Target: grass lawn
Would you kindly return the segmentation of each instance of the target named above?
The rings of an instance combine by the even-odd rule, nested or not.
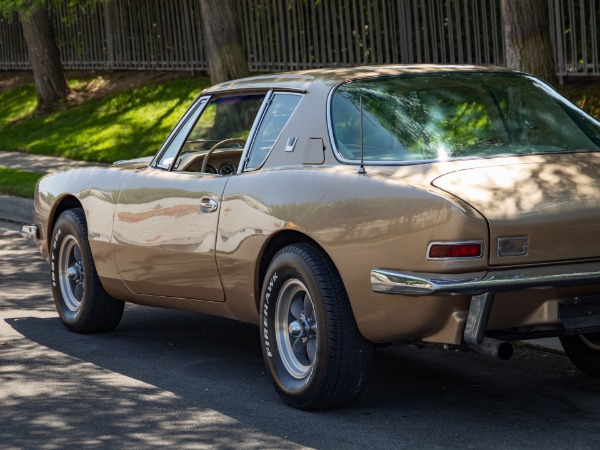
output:
[[[23,118],[30,114],[35,109],[36,103],[36,99],[34,86],[31,84],[19,86],[14,88],[0,93],[0,136],[5,128],[12,122]]]
[[[111,162],[154,154],[173,127],[202,89],[209,86],[208,78],[180,78],[120,91],[86,101],[80,101],[73,105],[67,105],[64,111],[42,116],[31,116],[35,106],[35,92],[33,86],[29,84],[0,92],[0,150],[12,150],[38,154],[61,156],[73,159],[92,161]],[[87,79],[70,79],[69,83],[75,91],[75,96],[82,93],[82,86],[98,86],[91,76]]]
[[[0,194],[17,196],[29,198],[33,198],[35,185],[37,181],[43,174],[22,171],[1,167],[0,168]]]

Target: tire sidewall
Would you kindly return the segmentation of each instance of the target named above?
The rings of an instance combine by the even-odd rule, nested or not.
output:
[[[571,335],[561,337],[561,342],[566,353],[573,363],[577,367],[583,372],[588,375],[596,378],[600,378],[600,350],[597,350],[591,347],[584,341],[580,335]]]
[[[299,406],[311,400],[319,387],[327,359],[327,349],[325,344],[327,340],[327,327],[321,297],[309,267],[299,255],[289,252],[280,252],[274,259],[268,269],[261,294],[261,341],[264,360],[279,393],[287,402]],[[317,319],[318,334],[316,356],[316,361],[311,370],[305,377],[299,379],[292,376],[286,369],[279,352],[275,327],[275,318],[277,305],[282,288],[290,279],[297,279],[303,283],[311,296]]]
[[[51,256],[51,275],[52,289],[55,305],[61,319],[68,328],[77,329],[79,324],[84,321],[85,312],[89,303],[88,299],[90,288],[89,284],[90,264],[86,242],[72,212],[68,211],[60,215],[53,232],[50,252]],[[63,242],[69,236],[74,237],[81,251],[84,274],[84,293],[80,307],[77,311],[70,310],[65,303],[59,279],[59,256],[61,247]]]

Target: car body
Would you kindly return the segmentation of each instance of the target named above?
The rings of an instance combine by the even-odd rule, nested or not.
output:
[[[200,95],[154,157],[116,163],[109,168],[85,168],[47,175],[38,182],[33,225],[23,231],[35,237],[41,253],[51,263],[55,301],[65,325],[83,333],[116,327],[123,301],[210,314],[260,325],[264,357],[279,394],[289,403],[303,409],[335,408],[356,398],[364,386],[373,343],[430,343],[510,357],[509,340],[561,335],[569,356],[586,372],[598,376],[600,344],[600,165],[600,125],[535,77],[494,67],[418,65],[328,69],[259,76],[213,86]],[[346,386],[332,388],[340,378],[349,379]],[[112,299],[95,307],[93,297]],[[336,348],[337,341],[346,342],[346,351]],[[111,317],[98,319],[95,308]]]

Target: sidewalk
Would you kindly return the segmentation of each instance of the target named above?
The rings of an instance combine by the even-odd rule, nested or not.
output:
[[[59,157],[32,154],[17,152],[0,151],[0,166],[18,170],[40,173],[46,173],[80,167],[84,167],[95,166],[100,167],[105,166],[108,164],[97,163],[93,163],[82,161],[76,161],[65,158]]]
[[[80,167],[98,166],[106,166],[106,164],[96,163],[90,163],[82,161],[76,161],[65,158],[16,152],[0,151],[0,166],[18,170],[40,173],[46,173]],[[24,198],[5,195],[0,195],[0,220],[25,224],[32,223],[33,200]]]

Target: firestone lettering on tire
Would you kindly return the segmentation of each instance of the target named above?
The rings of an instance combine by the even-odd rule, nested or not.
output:
[[[306,379],[304,384],[307,385],[309,385],[308,384],[312,378],[314,374],[315,366],[314,364],[311,369],[307,375]]]
[[[55,251],[57,247],[57,243],[58,239],[61,234],[61,230],[59,228],[54,238],[54,242],[52,243],[51,262],[51,270],[52,286],[56,288],[56,267],[57,263],[54,252]]]
[[[271,278],[268,284],[266,292],[265,297],[263,312],[264,338],[265,346],[265,350],[268,357],[272,359],[272,353],[270,349],[270,341],[268,331],[268,318],[269,302],[272,291],[273,286],[275,282],[278,278],[278,274],[275,272]]]

